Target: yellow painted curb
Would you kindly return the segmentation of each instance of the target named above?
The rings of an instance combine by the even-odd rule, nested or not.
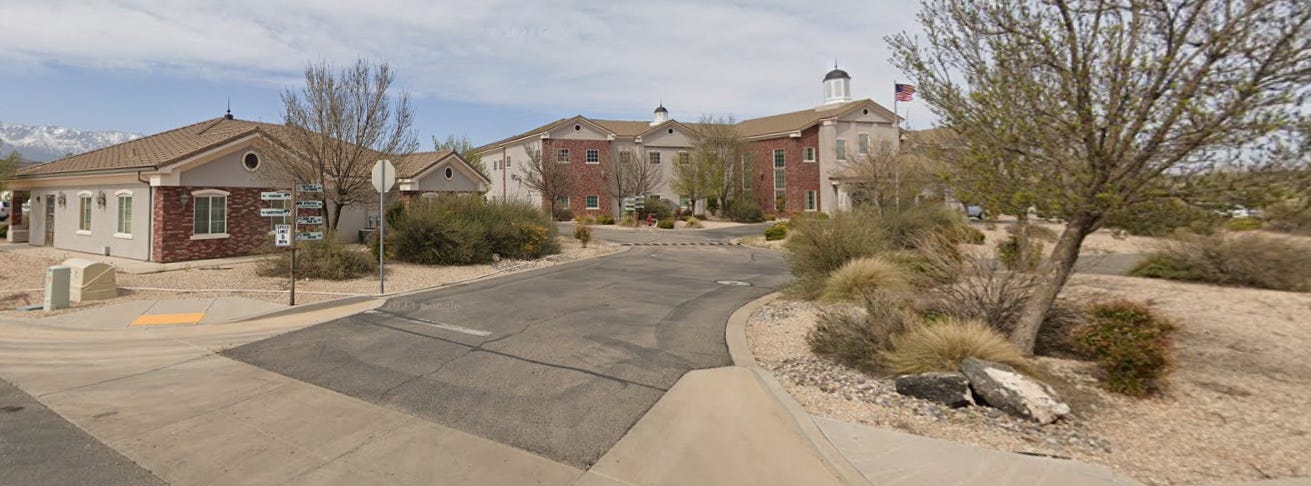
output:
[[[143,315],[139,317],[131,323],[132,326],[161,325],[196,324],[204,317],[205,313],[186,313],[182,314],[165,314]]]

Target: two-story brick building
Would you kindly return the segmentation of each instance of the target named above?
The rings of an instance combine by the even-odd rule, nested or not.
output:
[[[850,197],[841,177],[844,167],[852,160],[880,150],[896,150],[900,140],[897,115],[870,99],[852,100],[849,74],[835,67],[823,79],[824,99],[819,107],[741,121],[733,127],[743,143],[733,170],[734,192],[750,194],[762,208],[786,211],[833,211],[850,206]],[[616,213],[620,203],[610,196],[616,162],[627,160],[658,166],[664,180],[652,194],[688,206],[688,200],[671,189],[678,163],[687,163],[693,150],[699,125],[672,120],[663,104],[655,109],[652,121],[626,121],[595,119],[580,115],[561,119],[475,149],[488,168],[491,184],[488,197],[539,202],[542,198],[523,183],[529,155],[539,150],[544,160],[568,165],[578,181],[566,202],[575,214]]]

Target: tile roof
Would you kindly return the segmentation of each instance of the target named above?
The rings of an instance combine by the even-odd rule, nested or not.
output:
[[[864,103],[869,100],[858,100],[849,102],[822,107],[822,109],[809,109],[769,116],[745,120],[738,123],[737,128],[740,136],[748,138],[803,129],[825,118],[833,117],[858,104]]]
[[[17,177],[30,177],[92,171],[138,169],[158,169],[181,161],[215,147],[260,131],[274,135],[281,130],[282,126],[220,117],[118,144],[22,169],[18,172]]]
[[[472,149],[467,153],[477,154],[511,141],[526,137],[532,135],[552,130],[567,121],[577,117],[562,118],[524,132]]]
[[[423,152],[417,152],[407,155],[398,157],[394,157],[390,159],[396,167],[397,174],[397,178],[411,178],[450,155],[453,151],[445,150],[447,151]]]

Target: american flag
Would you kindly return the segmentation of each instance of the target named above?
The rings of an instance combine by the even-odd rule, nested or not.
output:
[[[915,86],[908,84],[903,84],[897,83],[895,86],[895,97],[896,101],[905,102],[912,101],[912,96],[915,91]]]

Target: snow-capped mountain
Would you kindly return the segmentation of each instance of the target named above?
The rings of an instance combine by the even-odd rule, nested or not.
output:
[[[73,154],[77,154],[139,138],[139,134],[117,131],[87,131],[55,126],[33,126],[0,122],[0,155],[8,154],[11,150],[17,150],[25,159],[33,161],[48,161],[58,159]]]

